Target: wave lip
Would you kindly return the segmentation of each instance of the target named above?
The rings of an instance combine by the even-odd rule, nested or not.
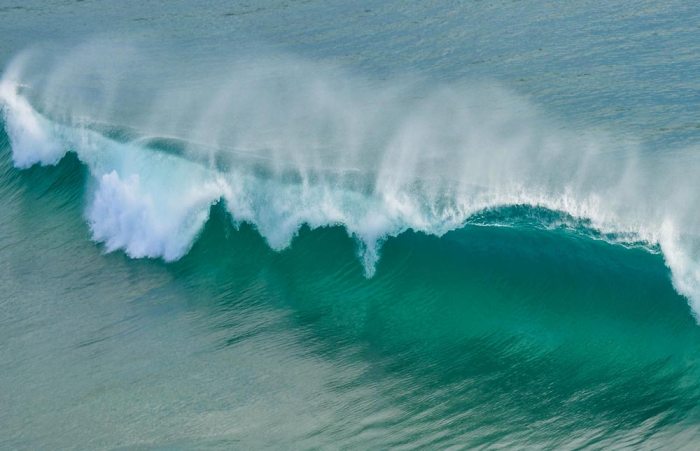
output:
[[[460,227],[483,212],[510,205],[528,205],[565,213],[568,217],[582,220],[603,239],[660,249],[671,271],[674,287],[688,298],[695,313],[700,312],[700,214],[686,207],[697,203],[700,188],[690,177],[698,168],[686,159],[649,159],[636,144],[618,143],[603,135],[569,133],[557,129],[528,103],[500,89],[475,90],[451,87],[423,90],[419,100],[410,94],[415,85],[369,87],[348,76],[306,62],[261,62],[253,69],[242,68],[233,79],[223,79],[215,97],[181,102],[198,118],[178,135],[150,132],[123,140],[98,131],[109,111],[87,111],[79,82],[87,76],[67,77],[65,67],[50,81],[35,80],[21,58],[7,70],[0,84],[0,102],[16,168],[55,164],[69,151],[74,152],[93,174],[86,214],[94,239],[104,243],[108,251],[123,249],[129,256],[176,260],[187,252],[208,218],[211,205],[222,200],[235,222],[251,222],[274,250],[286,248],[304,224],[312,228],[341,225],[356,239],[367,275],[372,275],[384,241],[409,229],[438,236]],[[79,69],[100,78],[95,52],[87,52]],[[175,93],[166,91],[153,93],[149,108],[157,109]],[[117,99],[120,86],[138,83],[128,78],[103,89]],[[31,102],[20,87],[26,77],[33,93]],[[181,145],[178,152],[167,152],[157,146]],[[80,48],[72,59],[81,57]]]

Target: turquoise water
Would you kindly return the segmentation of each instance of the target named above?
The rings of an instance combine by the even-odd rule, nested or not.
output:
[[[0,45],[2,125],[0,142],[0,447],[10,449],[493,448],[696,448],[700,433],[700,253],[698,201],[700,8],[689,2],[546,3],[524,2],[409,4],[398,2],[259,2],[232,6],[222,2],[26,2],[15,4],[0,5],[4,39]]]

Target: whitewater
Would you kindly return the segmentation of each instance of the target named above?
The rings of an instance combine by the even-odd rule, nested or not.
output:
[[[154,55],[135,47],[117,46],[98,40],[77,46],[57,59],[54,51],[36,49],[20,54],[9,64],[0,83],[0,100],[15,167],[23,169],[36,165],[55,165],[70,151],[90,170],[85,215],[94,240],[103,244],[106,251],[122,250],[132,258],[148,257],[174,261],[184,256],[199,236],[215,204],[222,203],[234,224],[250,223],[274,250],[289,248],[301,228],[343,227],[354,240],[367,277],[373,276],[384,242],[409,230],[439,236],[474,222],[486,212],[510,206],[528,206],[560,213],[538,225],[546,229],[562,227],[625,246],[640,244],[650,252],[662,252],[676,290],[687,298],[696,318],[700,311],[700,213],[695,209],[700,191],[695,175],[700,168],[693,146],[667,153],[639,140],[616,138],[614,130],[575,129],[552,119],[533,102],[493,82],[427,84],[419,76],[371,81],[341,68],[286,55],[247,56],[231,60],[214,72],[176,65],[177,55]],[[488,224],[508,226],[508,220]]]

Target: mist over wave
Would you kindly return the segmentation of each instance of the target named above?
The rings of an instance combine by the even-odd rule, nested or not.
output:
[[[157,55],[137,46],[117,46],[99,40],[63,52],[38,48],[18,56],[5,71],[0,87],[5,126],[12,145],[14,166],[54,165],[68,152],[75,152],[92,174],[85,214],[95,240],[103,242],[109,251],[121,249],[133,257],[157,257],[174,261],[187,253],[207,220],[212,205],[222,200],[235,223],[252,223],[273,249],[285,249],[304,224],[312,228],[340,225],[355,239],[367,274],[372,275],[384,241],[409,229],[438,236],[457,228],[484,211],[510,205],[529,205],[563,213],[618,242],[643,242],[662,251],[676,289],[688,298],[695,312],[700,312],[700,214],[692,207],[698,203],[697,163],[690,149],[678,150],[670,157],[658,158],[665,149],[647,149],[644,143],[617,140],[612,132],[569,129],[518,95],[489,82],[434,85],[418,79],[372,80],[324,64],[277,54],[233,58],[226,64],[191,66],[183,55]]]

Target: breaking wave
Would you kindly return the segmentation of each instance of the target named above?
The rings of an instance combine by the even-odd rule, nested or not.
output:
[[[325,65],[284,56],[241,58],[218,70],[191,67],[176,59],[96,42],[78,47],[60,58],[39,50],[22,54],[8,67],[0,83],[0,102],[16,168],[57,164],[68,151],[74,153],[91,172],[85,214],[94,239],[103,243],[108,251],[122,250],[133,258],[150,257],[173,261],[186,254],[207,222],[213,204],[222,203],[235,224],[247,223],[255,227],[273,249],[286,249],[302,227],[341,226],[354,238],[367,275],[372,277],[384,242],[409,230],[439,236],[468,224],[563,228],[593,238],[662,252],[677,291],[687,297],[696,315],[700,312],[700,229],[698,165],[691,149],[675,150],[672,155],[598,131],[570,129],[550,119],[526,99],[490,83],[432,86],[420,80],[373,81]]]

